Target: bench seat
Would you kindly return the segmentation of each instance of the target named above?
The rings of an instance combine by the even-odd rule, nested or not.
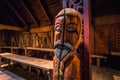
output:
[[[53,68],[53,61],[52,60],[48,60],[44,59],[36,58],[25,56],[18,55],[11,53],[4,53],[0,54],[0,59],[1,60],[1,58],[4,58],[14,61],[25,64],[29,66],[29,69],[31,69],[31,65],[33,67],[39,68],[45,70],[47,70],[48,76],[49,78],[50,76],[48,75],[51,75]],[[0,63],[1,64],[3,62],[0,61]],[[0,64],[0,67],[2,66]]]

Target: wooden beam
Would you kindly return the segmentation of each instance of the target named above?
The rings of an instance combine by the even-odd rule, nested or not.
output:
[[[23,2],[22,0],[20,0],[20,1],[22,5],[29,15],[35,24],[37,28],[39,26],[37,22],[31,13]]]
[[[53,31],[53,27],[51,26],[43,26],[45,27],[35,28],[31,28],[30,31],[31,33],[38,32],[39,33],[40,32],[44,32]]]
[[[0,30],[10,30],[19,31],[23,31],[23,29],[18,27],[6,25],[0,24]]]
[[[18,13],[9,2],[8,0],[5,1],[7,2],[9,6],[17,16],[22,22],[26,27],[27,25],[25,22]]]
[[[112,24],[120,23],[120,15],[108,15],[110,16],[106,16],[95,18],[94,21],[94,25],[99,25]]]
[[[52,24],[52,22],[45,9],[40,0],[37,0],[38,3],[46,16],[51,24]]]

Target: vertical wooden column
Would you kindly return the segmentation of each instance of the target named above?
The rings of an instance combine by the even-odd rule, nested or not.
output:
[[[90,51],[90,0],[83,0],[83,12],[84,12],[83,16],[84,24],[83,23],[84,27],[84,56],[85,54],[84,58],[85,62],[84,60],[85,68],[85,79],[83,80],[91,80],[91,64]]]

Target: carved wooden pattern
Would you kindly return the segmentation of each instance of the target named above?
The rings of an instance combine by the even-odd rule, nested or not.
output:
[[[11,44],[11,40],[10,33],[6,33],[1,31],[0,36],[0,46],[10,46]]]
[[[76,10],[80,12],[80,14],[83,14],[83,0],[63,0],[63,8],[67,7],[76,9]]]
[[[4,34],[0,34],[0,46],[4,46],[5,44],[5,39]]]
[[[31,36],[32,47],[46,48],[53,48],[53,35],[51,31],[50,32],[46,32],[36,33],[32,33]]]

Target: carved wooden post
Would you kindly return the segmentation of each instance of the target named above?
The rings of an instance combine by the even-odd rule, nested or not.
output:
[[[91,0],[63,0],[63,8],[73,8],[77,10],[82,16],[82,25],[83,25],[82,27],[83,31],[82,29],[83,40],[83,44],[79,47],[78,51],[81,62],[81,80],[91,80],[91,64],[90,60],[91,62],[90,57],[90,45],[89,41],[90,41],[89,37],[90,31],[89,33],[90,27],[90,5],[89,7],[90,3]]]

